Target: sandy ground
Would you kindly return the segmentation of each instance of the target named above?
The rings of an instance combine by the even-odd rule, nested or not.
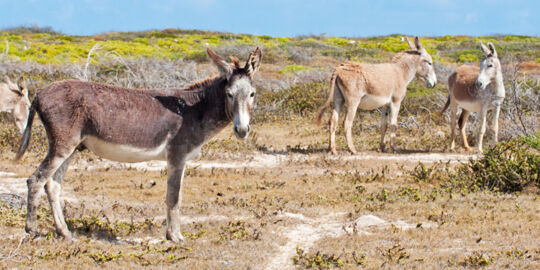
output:
[[[335,212],[319,216],[309,217],[302,214],[283,211],[274,217],[278,220],[286,220],[273,228],[271,233],[284,239],[283,244],[275,244],[275,251],[271,253],[267,262],[261,265],[265,269],[282,269],[293,268],[291,257],[295,256],[296,248],[300,246],[308,250],[320,239],[326,237],[337,237],[346,234],[370,235],[374,229],[386,229],[392,226],[404,230],[415,229],[418,223],[422,223],[424,228],[430,228],[437,227],[437,223],[428,221],[424,219],[418,219],[413,222],[408,222],[398,219],[386,220],[374,215],[363,215],[351,221],[344,218],[347,212]],[[312,162],[320,159],[342,162],[354,161],[370,165],[363,168],[364,173],[369,168],[379,168],[386,165],[397,165],[412,167],[420,162],[428,164],[433,163],[445,163],[449,164],[461,162],[477,157],[473,155],[432,153],[396,154],[365,153],[352,156],[329,156],[325,154],[314,155],[294,154],[273,154],[251,153],[246,156],[244,161],[214,161],[196,160],[188,163],[188,168],[207,169],[240,169],[247,168],[256,169],[261,168],[268,169],[292,166],[289,164]],[[71,166],[71,170],[88,172],[106,169],[149,171],[162,171],[167,167],[165,162],[157,161],[134,163],[121,163],[100,159],[89,161],[80,158]],[[26,195],[26,187],[25,178],[13,172],[0,172],[0,194],[5,193],[17,195],[24,199]],[[213,214],[192,216],[188,215],[183,217],[183,224],[222,222],[253,219],[249,216],[237,216]],[[135,245],[143,242],[153,244],[161,242],[163,238],[149,236],[145,237],[117,237],[115,242],[119,244],[126,244]],[[80,200],[86,200],[70,188],[64,188],[62,196],[67,202],[76,203]],[[163,215],[153,216],[153,221],[162,222],[166,219]],[[23,237],[23,232],[10,235],[3,235],[0,237]],[[325,169],[314,169],[309,172],[315,174],[323,174]],[[401,174],[401,171],[394,171],[389,174]]]

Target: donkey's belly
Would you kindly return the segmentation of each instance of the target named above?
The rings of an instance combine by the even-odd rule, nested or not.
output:
[[[152,160],[166,160],[166,150],[167,140],[164,140],[163,143],[153,148],[141,148],[128,145],[114,144],[90,136],[85,139],[83,143],[87,148],[99,156],[111,160],[123,162],[138,162]]]
[[[482,103],[480,102],[471,102],[461,101],[457,103],[464,109],[471,112],[480,112],[482,109]]]
[[[359,105],[359,108],[363,110],[373,110],[381,107],[387,104],[391,101],[391,96],[385,97],[387,96],[385,96],[366,95],[362,97],[362,98]]]

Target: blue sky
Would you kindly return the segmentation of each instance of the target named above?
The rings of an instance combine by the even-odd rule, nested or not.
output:
[[[339,36],[358,37],[384,35],[395,33],[426,36],[437,36],[449,34],[480,35],[499,34],[540,35],[540,0],[534,0],[395,0],[333,0],[203,0],[153,0],[144,1],[136,0],[0,0],[0,28],[28,25],[51,26],[56,30],[67,34],[86,35],[112,31],[135,31],[170,28],[196,29],[277,36],[291,36],[315,34],[325,34],[329,36]]]

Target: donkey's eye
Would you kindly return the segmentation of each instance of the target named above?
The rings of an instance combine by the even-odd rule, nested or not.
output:
[[[254,97],[255,95],[255,93],[253,91],[250,95],[250,97]]]
[[[227,93],[227,97],[232,99],[233,97],[234,96],[230,93]]]

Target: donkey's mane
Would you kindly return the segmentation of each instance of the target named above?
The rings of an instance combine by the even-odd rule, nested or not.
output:
[[[203,89],[209,86],[220,78],[221,77],[218,76],[214,77],[209,77],[200,81],[198,81],[188,86],[183,90],[185,91],[195,91]]]
[[[399,62],[399,61],[403,60],[403,58],[413,55],[420,55],[421,53],[415,50],[407,50],[409,51],[405,51],[401,52],[394,56],[394,58],[392,60],[393,63]]]

